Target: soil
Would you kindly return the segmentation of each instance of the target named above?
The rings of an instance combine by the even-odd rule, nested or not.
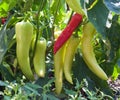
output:
[[[120,76],[120,74],[116,80],[109,79],[108,82],[108,83],[110,87],[114,92],[115,96],[114,94],[114,99],[117,100],[120,100]],[[119,99],[118,99],[118,98],[119,98]]]

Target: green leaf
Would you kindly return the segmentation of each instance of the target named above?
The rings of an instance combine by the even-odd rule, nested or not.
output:
[[[3,57],[6,51],[7,46],[7,42],[6,39],[7,41],[6,36],[6,27],[4,25],[0,32],[0,64],[1,62]]]
[[[118,72],[118,68],[120,70],[119,66],[117,64],[114,66],[114,70],[112,76],[113,79],[117,79],[120,72]]]
[[[54,96],[50,94],[47,94],[47,100],[60,100]]]
[[[3,63],[2,63],[4,67],[8,70],[10,74],[14,77],[14,74],[10,66],[10,65],[5,62]]]
[[[4,96],[4,100],[10,100],[12,98],[9,96]]]
[[[120,19],[119,15],[114,15],[112,19],[112,23],[111,27],[106,29],[106,35],[110,42],[111,47],[110,50],[110,54],[107,59],[109,60],[109,62],[104,64],[104,68],[106,65],[106,72],[110,73],[107,75],[112,75],[112,74],[114,70],[114,66],[115,67],[117,63],[118,65],[118,69],[120,69],[119,64],[120,52],[119,47],[120,49],[120,30],[119,26],[120,28],[119,17]],[[108,67],[109,65],[109,69]]]
[[[12,40],[12,36],[13,38],[15,31],[14,33],[14,28],[9,29],[9,27],[7,30],[6,26],[7,28],[7,25],[12,17],[8,18],[8,21],[6,23],[5,25],[4,23],[4,25],[0,31],[0,63],[1,63],[5,53],[6,53],[6,52],[8,48],[8,46],[11,40]]]
[[[0,17],[4,17],[7,16],[9,11],[16,5],[17,1],[18,0],[2,0],[0,3]]]
[[[63,0],[57,0],[57,3],[56,0],[54,0],[52,5],[51,6],[51,11],[53,15],[55,18],[54,17],[55,23],[56,25],[60,24],[61,21],[64,21],[62,20],[65,13],[64,14],[65,10],[65,1]]]
[[[9,84],[5,82],[0,80],[0,86],[6,86],[6,88]]]
[[[111,95],[112,95],[112,92],[108,85],[106,81],[104,81],[99,78],[89,70],[89,69],[85,63],[82,57],[78,52],[75,56],[75,62],[73,64],[73,72],[74,78],[77,78],[80,83],[83,79],[86,79],[88,83],[88,89],[94,91],[95,91],[95,87],[100,88],[100,90],[101,90],[105,93]]]
[[[43,88],[35,84],[26,83],[28,84],[25,84],[24,88],[25,88],[33,92],[34,94],[39,95],[40,95],[38,91],[36,90],[39,88]]]
[[[0,17],[3,17],[7,15],[8,8],[9,8],[7,3],[2,1],[1,3],[0,1]]]
[[[47,95],[45,94],[43,94],[42,97],[43,100],[48,100]]]
[[[75,95],[78,93],[72,90],[66,89],[67,88],[64,89],[66,94],[70,96],[71,95],[75,96]]]
[[[120,14],[120,1],[118,0],[104,0],[104,2],[107,8],[111,11],[115,12],[116,14]]]
[[[30,10],[31,6],[32,8],[33,0],[25,0],[25,2],[24,6],[23,11],[27,11]]]
[[[88,3],[86,3],[85,0],[81,0],[81,4],[83,8],[87,14],[87,16],[90,22],[94,23],[93,24],[96,28],[98,32],[104,36],[105,36],[106,23],[108,18],[109,12],[109,11],[104,4],[102,0],[98,0],[98,2],[93,6],[92,7],[90,10],[86,10],[89,9],[86,7],[90,6],[89,7],[91,6],[91,2],[89,1],[94,1],[92,0],[87,0],[90,2]]]
[[[2,77],[5,77],[3,78],[9,81],[13,81],[14,79],[14,78],[11,74],[7,68],[2,65],[0,65],[0,72],[2,75]]]
[[[26,83],[26,85],[34,89],[43,88],[39,85],[30,83]]]
[[[118,67],[117,68],[117,72],[120,73],[120,57],[117,62]]]

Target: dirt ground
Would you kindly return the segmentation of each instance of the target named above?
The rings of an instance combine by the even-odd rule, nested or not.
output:
[[[114,92],[115,94],[114,99],[115,97],[115,100],[120,100],[120,75],[119,75],[117,79],[113,81],[114,80],[109,79],[108,82],[108,83],[110,87]],[[119,99],[118,99],[118,98],[119,98]]]

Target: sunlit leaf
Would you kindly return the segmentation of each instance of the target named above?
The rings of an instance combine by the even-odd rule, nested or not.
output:
[[[8,16],[9,13],[8,12],[16,5],[17,1],[18,0],[2,0],[0,3],[0,17],[3,17]]]

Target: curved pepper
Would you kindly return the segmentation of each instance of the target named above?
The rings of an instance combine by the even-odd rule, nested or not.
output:
[[[57,51],[59,52],[56,52],[55,56],[54,54],[54,65],[55,71],[54,69],[55,83],[56,93],[59,94],[61,93],[63,84],[63,71],[64,61],[64,57],[66,44],[65,44]]]
[[[82,21],[82,15],[81,15],[77,13],[73,15],[69,23],[66,27],[62,32],[56,41],[54,45],[54,54],[59,50],[70,37],[72,34],[74,30],[75,32],[75,30],[79,25]]]
[[[36,49],[35,50],[35,54],[33,60],[34,67],[36,74],[40,77],[45,77],[46,69],[45,61],[46,47],[47,47],[46,44],[47,46],[46,39],[44,38],[39,39],[41,40],[37,40]]]
[[[95,30],[96,31],[93,25],[89,22],[88,24],[87,22],[87,24],[83,26],[83,33],[81,45],[82,53],[83,58],[90,70],[100,78],[104,80],[107,80],[108,78],[106,74],[98,64],[96,59],[95,56],[93,49],[92,42],[92,40],[95,34]]]
[[[20,68],[25,76],[29,79],[32,80],[34,80],[34,76],[31,69],[30,64],[29,52],[32,39],[33,31],[33,25],[29,22],[21,21],[23,22],[20,22],[16,23],[15,27],[16,39],[17,44],[16,51],[18,63],[20,67]]]
[[[77,47],[78,46],[80,42],[80,38],[79,37],[75,37],[74,35],[72,36],[71,36],[67,43],[65,55],[64,64],[64,72],[66,80],[72,84],[73,84],[72,79],[71,73],[71,69],[73,61],[73,57],[74,58]]]

